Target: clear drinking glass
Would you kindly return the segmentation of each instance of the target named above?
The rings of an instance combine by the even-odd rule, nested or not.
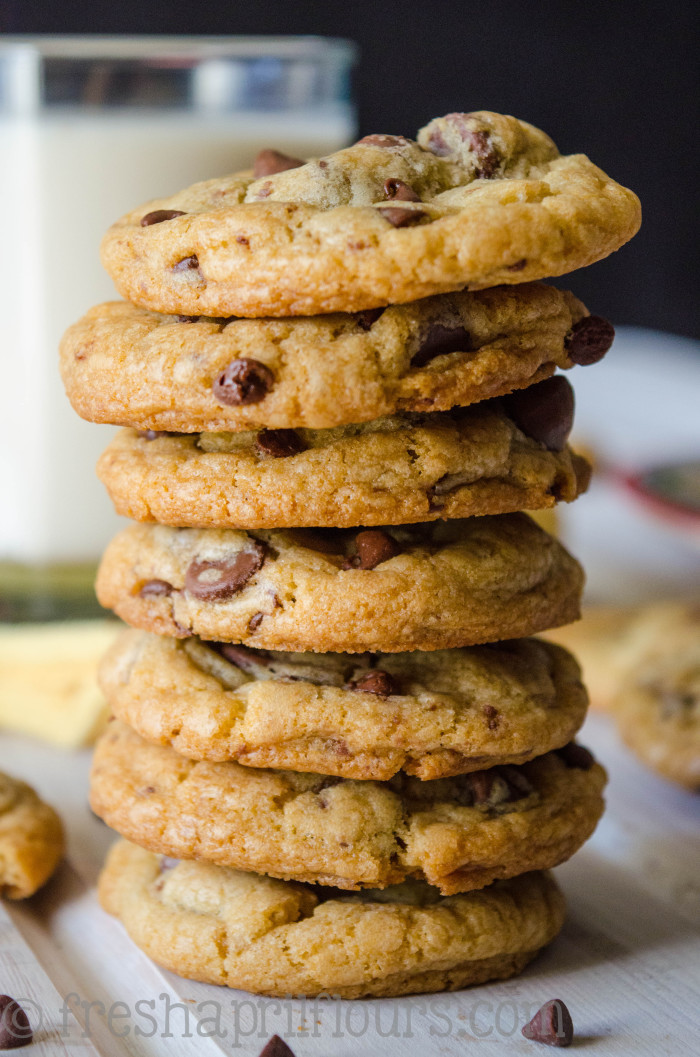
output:
[[[94,463],[109,439],[110,427],[82,423],[65,400],[57,369],[57,346],[63,330],[93,304],[117,296],[98,259],[98,245],[105,230],[119,215],[152,198],[168,195],[193,182],[245,168],[261,148],[272,147],[297,156],[317,156],[344,146],[355,134],[355,115],[350,92],[350,72],[357,52],[351,42],[320,38],[90,38],[24,38],[0,40],[0,198],[4,207],[4,251],[0,256],[0,327],[2,374],[0,405],[6,440],[0,448],[0,620],[46,619],[95,611],[90,578],[99,553],[120,524],[94,475]]]

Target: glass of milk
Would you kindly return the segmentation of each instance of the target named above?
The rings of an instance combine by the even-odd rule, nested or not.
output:
[[[121,524],[94,474],[94,463],[114,430],[81,421],[66,401],[58,374],[56,349],[64,329],[95,303],[118,297],[99,262],[98,247],[106,228],[121,215],[151,198],[166,196],[194,182],[248,167],[260,149],[271,147],[296,156],[319,156],[348,144],[356,132],[349,84],[356,50],[351,42],[320,38],[118,38],[5,38],[0,41],[0,196],[3,209],[4,251],[0,256],[0,406],[5,438],[0,447],[0,620],[42,619],[84,613],[92,607],[90,579],[98,555]]]

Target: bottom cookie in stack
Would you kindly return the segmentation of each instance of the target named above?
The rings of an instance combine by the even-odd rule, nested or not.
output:
[[[326,994],[331,997],[354,998],[450,990],[516,975],[559,932],[564,920],[564,899],[549,873],[532,872],[479,891],[445,897],[425,882],[411,881],[380,890],[351,894],[337,889],[280,880],[201,862],[169,860],[122,840],[112,850],[100,880],[99,895],[104,908],[121,919],[134,942],[158,963],[182,976],[276,997]]]

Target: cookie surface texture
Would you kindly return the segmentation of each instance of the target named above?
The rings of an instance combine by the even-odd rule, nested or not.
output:
[[[400,770],[429,779],[522,762],[570,742],[583,721],[588,701],[575,660],[562,649],[530,639],[471,649],[353,657],[346,654],[287,654],[205,643],[197,639],[176,640],[129,629],[102,660],[101,685],[115,714],[151,743],[170,746],[186,758],[216,761],[235,760],[247,766],[279,768],[361,779],[387,780]]]
[[[481,888],[495,880],[557,865],[572,855],[591,834],[603,809],[604,771],[583,748],[574,747],[583,758],[572,763],[569,746],[516,767],[505,767],[427,782],[401,774],[386,782],[356,781],[290,771],[254,769],[237,764],[192,762],[169,749],[150,745],[116,719],[96,747],[91,780],[91,804],[96,813],[123,836],[161,854],[182,858],[195,858],[279,877],[351,889],[382,887],[413,877],[426,880],[447,894]]]
[[[634,235],[641,221],[637,196],[610,179],[583,155],[562,156],[546,134],[512,117],[484,111],[437,118],[419,132],[417,142],[398,136],[369,136],[349,148],[293,169],[256,179],[248,172],[200,183],[167,199],[156,200],[125,216],[110,229],[102,242],[102,260],[122,296],[141,306],[168,313],[256,317],[359,311],[463,288],[482,288],[561,275],[607,256]],[[144,216],[159,210],[178,211],[174,218],[141,226]]]
[[[524,636],[577,618],[583,579],[580,566],[557,541],[543,532],[524,513],[376,529],[354,530],[261,530],[255,533],[220,529],[183,529],[137,524],[121,532],[107,547],[97,578],[97,599],[133,626],[178,638],[196,634],[205,639],[244,643],[255,647],[292,651],[397,652],[448,648]]]
[[[533,873],[494,885],[484,891],[442,898],[429,886],[417,881],[363,896],[318,889],[197,862],[182,862],[166,870],[161,857],[121,840],[112,848],[99,883],[99,897],[105,909],[122,920],[131,938],[155,961],[182,976],[271,996],[331,994],[346,998],[396,995],[454,989],[495,979],[504,979],[520,971],[560,930],[564,916],[564,898],[550,874]]]
[[[67,330],[61,344],[61,369],[67,393],[76,411],[89,420],[138,428],[182,432],[235,431],[268,428],[329,428],[372,420],[403,411],[423,412],[467,405],[529,385],[581,359],[576,346],[592,325],[584,307],[572,294],[538,283],[438,296],[369,313],[258,320],[163,316],[123,302],[98,305]],[[247,365],[249,378],[231,376],[232,365]],[[612,339],[610,330],[599,342],[596,353],[601,356]]]
[[[56,812],[40,798],[29,785],[0,772],[0,894],[11,899],[21,899],[30,896],[47,881],[57,867],[64,850],[63,826]]]

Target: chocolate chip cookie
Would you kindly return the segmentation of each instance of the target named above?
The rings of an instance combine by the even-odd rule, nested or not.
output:
[[[253,317],[361,311],[464,288],[483,288],[561,275],[607,256],[634,235],[641,221],[637,196],[610,179],[583,155],[561,156],[551,139],[537,128],[511,117],[483,111],[437,118],[419,131],[417,143],[401,136],[372,135],[333,155],[280,171],[246,172],[205,182],[131,212],[112,227],[102,242],[102,260],[121,294],[134,303],[160,312]]]
[[[235,760],[247,766],[279,768],[359,779],[387,780],[400,770],[429,779],[522,762],[570,742],[583,722],[588,701],[575,660],[561,648],[531,638],[471,649],[380,655],[278,653],[192,639],[178,640],[129,630],[113,645],[100,666],[100,683],[115,714],[150,742],[169,746],[190,759],[218,761]]]
[[[126,430],[117,435],[98,461],[98,472],[120,515],[177,526],[227,528],[344,527],[406,523],[552,507],[559,500],[572,501],[589,485],[589,464],[566,447],[566,435],[573,419],[573,399],[568,398],[569,383],[556,376],[509,397],[450,412],[407,414],[329,430],[266,430],[240,433],[156,434]],[[520,428],[508,413],[511,402],[517,417],[519,402],[536,406],[536,415]]]
[[[628,629],[624,651],[624,668],[611,709],[623,738],[644,763],[666,778],[690,790],[700,790],[700,602],[677,602],[646,607]]]
[[[118,534],[105,551],[95,584],[100,602],[135,627],[175,637],[195,636],[294,652],[395,652],[440,649],[518,637],[577,619],[584,575],[578,564],[559,543],[521,513],[364,530],[318,529],[256,530],[192,529],[136,524]]]
[[[44,884],[54,872],[64,852],[64,837],[62,824],[56,812],[42,800],[29,785],[4,773],[0,773],[0,895],[12,899],[22,899],[30,896]]]
[[[89,420],[143,429],[188,432],[256,430],[264,428],[327,428],[372,420],[401,411],[447,410],[522,388],[551,375],[554,369],[594,363],[611,347],[613,327],[598,316],[589,316],[574,296],[539,283],[444,295],[364,313],[281,319],[222,319],[164,316],[121,302],[96,306],[66,332],[61,345],[61,369],[67,393],[76,411]]]
[[[102,907],[122,920],[131,938],[147,955],[166,968],[188,978],[272,996],[328,995],[351,999],[456,989],[516,974],[559,932],[564,918],[564,898],[550,874],[536,873],[497,883],[482,891],[444,897],[424,882],[413,881],[379,891],[356,894],[278,880],[205,863],[164,859],[122,840],[112,848],[98,886]]]
[[[195,858],[279,877],[354,889],[386,886],[414,876],[426,880],[447,894],[484,887],[492,881],[555,865],[569,858],[591,834],[603,809],[604,771],[583,747],[573,744],[519,766],[506,766],[428,782],[400,773],[386,782],[360,781],[292,771],[255,769],[232,762],[194,762],[168,748],[152,745],[116,719],[96,746],[91,779],[91,804],[97,815],[123,836],[155,852],[182,858]]]

